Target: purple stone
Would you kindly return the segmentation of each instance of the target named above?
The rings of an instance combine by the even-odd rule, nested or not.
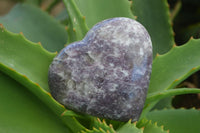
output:
[[[128,121],[130,118],[134,121],[138,120],[144,105],[150,78],[152,62],[152,45],[150,37],[147,31],[141,24],[134,20],[127,18],[123,18],[114,18],[102,21],[94,26],[87,34],[83,40],[71,44],[64,48],[54,59],[49,70],[49,86],[53,97],[67,108],[79,112],[88,114],[99,117],[122,121]]]

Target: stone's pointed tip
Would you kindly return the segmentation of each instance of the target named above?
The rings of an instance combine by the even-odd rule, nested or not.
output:
[[[190,40],[193,40],[195,38],[192,36],[191,35]]]
[[[144,131],[144,128],[146,127],[142,127],[141,130]]]

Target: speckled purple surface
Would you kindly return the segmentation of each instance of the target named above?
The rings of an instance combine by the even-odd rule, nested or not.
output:
[[[131,119],[134,121],[138,120],[144,104],[149,83],[152,63],[152,46],[149,34],[147,32],[143,26],[134,20],[126,18],[113,18],[101,22],[97,24],[90,30],[82,41],[76,42],[67,46],[54,58],[49,70],[49,86],[53,97],[59,102],[69,109],[99,117],[122,121],[127,121]]]

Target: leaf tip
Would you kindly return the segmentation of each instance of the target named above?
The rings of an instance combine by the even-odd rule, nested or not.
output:
[[[10,70],[14,72],[15,72],[15,69],[14,69],[10,67],[9,68]]]
[[[84,22],[86,18],[84,15],[83,18]]]
[[[134,16],[134,17],[136,21],[138,17],[136,16]]]
[[[65,106],[61,104],[61,107],[65,109]]]
[[[107,124],[104,118],[102,121],[104,125],[108,125]]]
[[[179,80],[180,79],[175,79],[174,82],[178,82]]]
[[[136,126],[137,122],[137,121],[132,124],[135,126]]]
[[[39,45],[42,46],[41,42],[38,42]]]
[[[99,129],[101,132],[105,132],[104,131],[100,126]]]
[[[175,45],[174,43],[173,48],[177,47],[176,43]]]
[[[143,131],[144,131],[144,127],[139,128]]]
[[[37,83],[34,84],[39,87],[41,86]]]
[[[73,31],[76,32],[75,28],[73,28]]]
[[[157,52],[156,57],[160,56],[159,52],[158,54]]]
[[[20,35],[24,36],[23,32],[19,32]]]
[[[93,129],[93,130],[97,130],[94,126]]]
[[[98,117],[97,120],[99,123],[102,123],[100,119]]]
[[[65,116],[63,115],[68,111],[66,110],[61,114],[61,116]]]
[[[197,69],[197,67],[194,67],[190,70],[193,71]]]
[[[109,124],[109,126],[112,130],[113,129],[113,125],[111,124]]]
[[[65,30],[68,30],[69,29],[68,26],[65,26]]]
[[[4,27],[2,23],[0,23],[0,28],[3,29]]]
[[[26,75],[21,75],[25,78],[28,79]]]
[[[47,96],[48,94],[51,98],[52,97],[51,93],[47,92]]]
[[[108,130],[105,132],[110,133],[110,131]]]

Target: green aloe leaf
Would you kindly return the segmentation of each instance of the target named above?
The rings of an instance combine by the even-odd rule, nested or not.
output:
[[[154,58],[157,53],[162,54],[163,54],[169,51],[172,47],[174,43],[173,33],[169,15],[169,10],[167,2],[167,0],[152,0],[154,1],[146,0],[132,0],[133,2],[132,10],[134,15],[137,16],[137,21],[138,21],[144,25],[148,31],[151,37],[153,45],[153,50]]]
[[[192,39],[184,45],[182,46],[174,46],[172,50],[171,50],[167,53],[166,54],[157,56],[153,62],[151,79],[149,87],[148,93],[158,92],[164,90],[172,89],[173,88],[189,76],[195,72],[200,69],[200,51],[199,53],[200,45],[200,39]]]
[[[90,0],[84,0],[86,1],[78,0],[64,0],[64,2],[66,6],[67,11],[69,14],[70,22],[69,20],[68,28],[67,30],[70,36],[68,39],[68,43],[72,43],[70,42],[81,40],[85,35],[89,29],[88,30],[88,26],[90,28],[95,24],[105,19],[116,17],[125,17],[134,18],[134,16],[132,14],[130,9],[131,5],[129,1],[119,0],[94,0],[96,1]]]
[[[0,38],[1,36],[0,45],[0,54],[1,52],[0,59],[0,66],[3,67],[2,65],[4,65],[10,69],[24,76],[25,79],[26,77],[32,81],[32,82],[36,83],[44,89],[44,90],[49,91],[48,84],[48,70],[49,66],[53,59],[56,54],[55,53],[51,53],[42,48],[39,44],[28,41],[24,36],[20,34],[16,34],[9,32],[1,25],[0,28]]]
[[[115,130],[114,130],[112,125],[111,124],[108,126],[105,120],[102,120],[102,121],[98,118],[94,118],[93,121],[93,126],[92,124],[93,128],[94,129],[98,129],[100,131],[107,133],[107,132],[111,133],[115,133]]]
[[[136,127],[136,123],[131,123],[131,120],[117,130],[118,133],[143,133],[143,130]]]
[[[33,43],[24,38],[24,36],[20,34],[16,34],[9,32],[1,25],[0,26],[0,38],[1,36],[0,45],[0,54],[1,52],[0,61],[0,71],[1,71],[7,74],[14,79],[23,85],[49,107],[58,117],[62,119],[65,124],[73,131],[73,128],[76,127],[76,131],[79,129],[79,132],[80,131],[85,128],[75,119],[73,115],[66,117],[62,115],[65,110],[66,110],[63,106],[53,99],[49,92],[47,78],[48,80],[48,69],[51,62],[56,54],[51,53],[42,48],[39,44]]]
[[[3,133],[48,133],[63,133],[70,132],[70,131],[64,124],[60,118],[56,115],[42,102],[35,96],[31,93],[23,86],[14,80],[12,79],[0,72],[0,126],[0,132]]]
[[[68,43],[69,43],[80,40],[84,37],[88,30],[89,30],[85,22],[85,18],[81,13],[74,1],[75,0],[63,0],[64,3],[66,7],[69,17],[69,21],[67,30],[68,32],[69,37],[68,39]]]
[[[134,18],[134,17],[131,12],[131,3],[127,0],[83,0],[74,0],[83,16],[85,16],[86,20],[86,24],[87,24],[89,28],[92,28],[92,26],[101,21],[109,18],[118,17],[123,17]]]
[[[170,133],[197,133],[200,129],[199,122],[200,124],[200,111],[195,109],[188,109],[190,110],[184,109],[168,109],[164,110],[160,110],[154,111],[148,113],[147,116],[148,119],[154,121],[152,122],[157,122],[159,126],[164,125],[164,129],[168,130],[169,128]]]
[[[176,89],[166,90],[158,92],[148,94],[147,96],[146,103],[147,104],[153,101],[162,100],[160,99],[166,98],[172,96],[184,94],[195,93],[200,93],[200,89],[194,88],[178,88]]]
[[[151,120],[148,120],[144,119],[142,125],[139,125],[143,127],[140,129],[143,129],[143,133],[169,133],[169,131],[165,131],[164,128],[164,126],[158,126],[156,121],[154,124]]]
[[[23,33],[25,37],[34,42],[41,42],[44,48],[52,52],[59,51],[63,48],[67,41],[67,31],[66,31],[64,26],[60,24],[45,12],[43,11],[39,8],[35,6],[26,4],[17,4],[6,16],[0,17],[0,23],[1,23],[10,31],[16,33],[22,32]]]
[[[184,45],[180,46],[175,46],[167,53],[163,55],[159,55],[155,58],[153,62],[151,78],[149,87],[148,94],[149,95],[157,93],[174,88],[175,87],[184,80],[192,74],[200,69],[200,55],[199,51],[200,47],[200,39],[192,39]],[[150,111],[159,100],[155,101],[148,103],[145,104],[141,117],[141,118],[145,117],[145,114]]]

